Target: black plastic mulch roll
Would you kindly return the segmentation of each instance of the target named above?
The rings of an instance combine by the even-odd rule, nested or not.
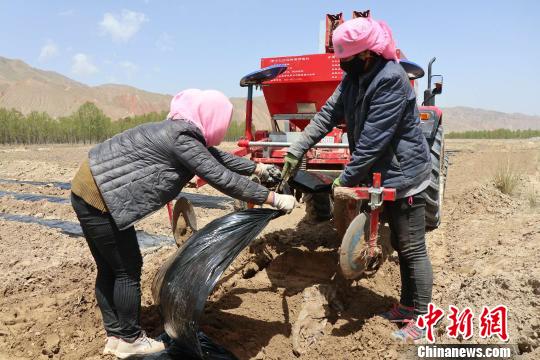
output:
[[[270,209],[249,209],[243,211],[232,213],[211,222],[188,239],[183,247],[179,249],[164,276],[159,294],[160,309],[163,317],[165,331],[173,340],[174,344],[161,359],[172,358],[227,359],[235,359],[234,355],[214,344],[203,334],[199,330],[199,320],[204,309],[206,301],[222,274],[243,249],[249,245],[271,220],[283,214],[282,212]]]

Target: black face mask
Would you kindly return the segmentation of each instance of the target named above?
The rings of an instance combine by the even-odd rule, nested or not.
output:
[[[350,76],[357,78],[364,72],[364,69],[366,61],[357,56],[356,56],[351,59],[352,60],[346,61],[340,61],[340,68]]]

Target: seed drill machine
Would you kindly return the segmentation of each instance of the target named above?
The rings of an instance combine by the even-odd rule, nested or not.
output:
[[[261,69],[248,74],[240,80],[240,86],[247,88],[245,135],[238,143],[239,148],[234,152],[239,155],[249,155],[253,161],[281,166],[289,146],[294,142],[337,87],[343,76],[338,59],[333,55],[332,32],[344,21],[343,13],[326,15],[325,53],[261,58]],[[338,188],[332,198],[328,192],[307,194],[303,196],[308,211],[321,221],[333,217],[338,234],[343,239],[340,251],[340,264],[344,275],[349,278],[356,278],[376,271],[391,250],[388,237],[384,235],[384,224],[380,223],[380,214],[385,201],[395,201],[396,189],[382,188],[380,174],[375,173],[371,182],[355,188]],[[428,86],[423,95],[423,102],[419,107],[421,128],[430,146],[432,162],[431,182],[426,192],[426,224],[428,229],[435,229],[440,223],[447,165],[444,152],[444,135],[442,123],[442,112],[435,104],[435,96],[442,92],[442,76],[432,74],[433,57],[428,65]],[[344,121],[304,155],[299,168],[334,179],[351,159]],[[261,88],[271,117],[268,129],[254,131],[252,115],[253,88]],[[396,54],[409,77],[412,87],[416,86],[416,80],[424,76],[424,70],[418,65],[406,59],[405,55],[399,48]],[[363,12],[353,11],[353,18],[370,16],[369,10]]]

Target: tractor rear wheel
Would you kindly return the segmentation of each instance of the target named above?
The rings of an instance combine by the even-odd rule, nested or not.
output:
[[[426,216],[426,227],[430,230],[435,229],[440,225],[441,219],[444,194],[447,170],[447,160],[445,156],[444,137],[444,131],[442,125],[439,125],[435,138],[431,147],[431,160],[432,164],[431,179],[429,186],[425,191],[426,197],[426,206],[425,210]]]

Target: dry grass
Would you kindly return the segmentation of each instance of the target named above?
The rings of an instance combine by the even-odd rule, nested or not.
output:
[[[509,161],[504,165],[499,165],[494,175],[493,180],[495,187],[500,191],[505,194],[512,195],[515,191],[519,182],[519,177],[518,173],[514,170]]]
[[[531,208],[536,208],[538,205],[538,196],[536,191],[533,184],[533,186],[530,187],[526,195],[527,197],[527,199]]]

